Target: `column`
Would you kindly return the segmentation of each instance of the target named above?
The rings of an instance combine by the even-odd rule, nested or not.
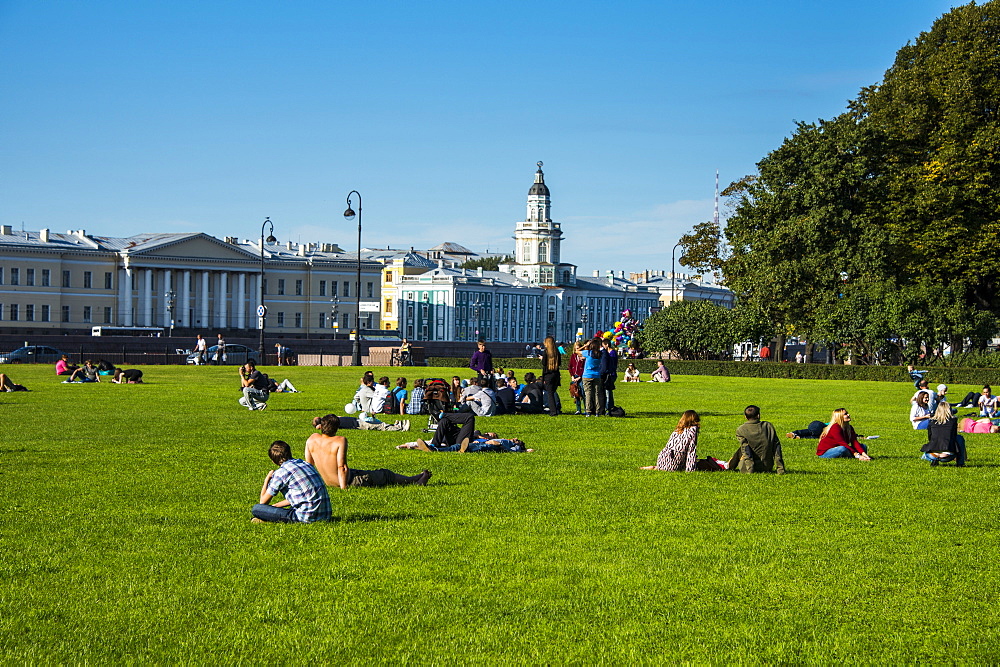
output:
[[[162,318],[163,326],[169,327],[170,323],[170,314],[168,306],[169,303],[168,292],[173,289],[172,278],[172,274],[171,270],[167,269],[162,271],[162,286],[161,290],[162,304]]]
[[[199,328],[211,328],[209,304],[210,271],[201,271],[201,283],[200,306],[198,320],[200,320]]]
[[[236,327],[241,330],[246,329],[246,306],[247,302],[246,293],[246,273],[238,273],[236,291],[237,296],[236,317]]]
[[[179,300],[176,320],[178,326],[190,328],[192,325],[190,316],[191,304],[190,300],[192,283],[190,270],[185,270],[182,277],[180,289]]]
[[[252,276],[251,303],[253,307],[253,314],[251,317],[252,329],[259,329],[259,319],[256,314],[256,308],[260,303],[261,296],[260,292],[261,286],[261,278],[260,274],[253,274]]]
[[[133,289],[132,280],[132,270],[130,266],[125,266],[123,271],[121,283],[121,290],[123,297],[122,308],[122,318],[124,326],[134,326],[134,320],[132,290]]]
[[[228,272],[219,272],[217,299],[216,297],[216,322],[217,328],[223,329],[227,327],[228,295]]]
[[[149,327],[153,326],[153,307],[152,290],[153,270],[147,267],[144,272],[142,316],[143,326]]]

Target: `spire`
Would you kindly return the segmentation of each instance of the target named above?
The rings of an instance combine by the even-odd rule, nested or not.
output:
[[[538,169],[535,174],[535,180],[529,191],[529,196],[538,196],[549,197],[550,193],[548,188],[544,182],[544,174],[542,170],[543,161],[537,162]]]

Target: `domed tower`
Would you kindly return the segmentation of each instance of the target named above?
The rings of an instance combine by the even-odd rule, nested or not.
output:
[[[543,163],[538,161],[534,182],[530,188],[527,199],[527,212],[525,220],[517,223],[515,230],[515,266],[511,267],[512,271],[518,275],[542,286],[575,285],[575,266],[560,263],[560,248],[562,233],[559,223],[554,223],[551,218],[550,190],[544,182]]]

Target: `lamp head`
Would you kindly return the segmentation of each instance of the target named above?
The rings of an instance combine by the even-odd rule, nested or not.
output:
[[[349,221],[353,221],[356,216],[355,212],[350,206],[345,210],[344,215],[345,219]]]
[[[269,235],[266,239],[266,243],[276,243],[277,239],[273,235]]]

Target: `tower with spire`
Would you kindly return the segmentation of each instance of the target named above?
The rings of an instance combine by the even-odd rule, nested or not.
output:
[[[576,266],[560,262],[560,248],[562,233],[560,225],[551,219],[551,208],[550,191],[544,180],[543,163],[538,161],[534,181],[528,192],[526,218],[516,224],[514,237],[515,245],[515,263],[501,268],[543,287],[570,286],[576,283]]]

